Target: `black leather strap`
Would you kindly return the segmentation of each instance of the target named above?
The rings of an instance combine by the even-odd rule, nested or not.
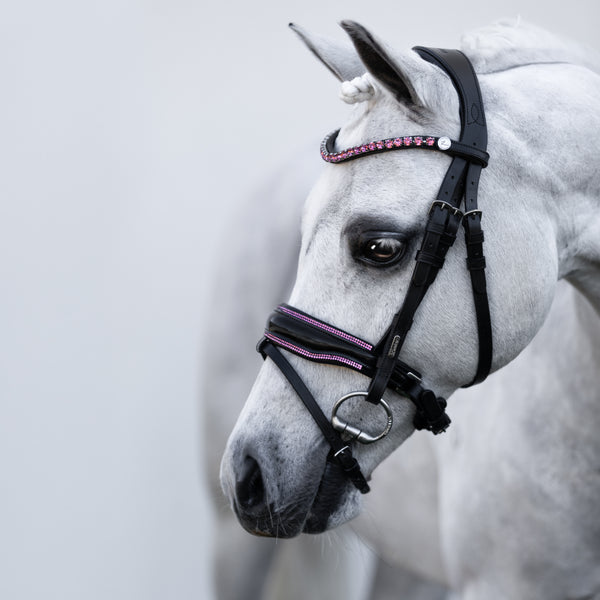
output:
[[[435,279],[447,252],[455,238],[460,221],[458,208],[464,196],[468,217],[465,225],[468,253],[468,264],[471,275],[478,328],[479,348],[478,367],[474,382],[483,380],[489,372],[491,361],[491,326],[485,281],[482,243],[483,237],[476,218],[480,214],[477,210],[477,191],[479,178],[483,164],[455,155],[438,192],[438,202],[434,204],[430,213],[421,247],[417,254],[412,279],[402,306],[385,336],[378,368],[369,388],[367,401],[378,403],[388,385],[397,359],[418,308],[429,287]],[[454,50],[437,50],[420,47],[416,49],[423,58],[441,67],[450,77],[459,95],[461,118],[461,145],[474,148],[487,154],[487,133],[481,94],[476,76],[469,61],[462,52]]]
[[[467,251],[467,266],[471,279],[479,342],[479,354],[477,370],[473,379],[466,387],[482,382],[488,375],[491,369],[493,350],[493,340],[485,271],[486,264],[483,249],[484,234],[481,225],[481,213],[475,210],[465,215],[463,221]]]
[[[436,202],[432,207],[420,249],[416,256],[416,262],[410,284],[401,309],[395,316],[391,326],[385,336],[378,370],[370,385],[367,400],[373,403],[378,403],[388,385],[396,361],[413,322],[414,316],[422,300],[443,264],[445,256],[455,239],[462,213],[446,203]]]
[[[455,158],[443,182],[438,198],[444,200],[450,195],[457,190],[452,183],[457,171],[466,168],[464,179],[464,192],[465,214],[463,221],[467,251],[467,267],[470,273],[478,333],[479,351],[477,371],[472,381],[463,387],[468,387],[484,380],[490,372],[493,353],[493,341],[485,272],[485,258],[483,252],[483,231],[481,227],[481,215],[477,203],[478,186],[482,168],[488,165],[465,156],[467,160],[463,166],[460,158]],[[464,54],[457,50],[450,50],[416,47],[415,49],[422,58],[438,66],[448,74],[458,94],[460,103],[461,131],[460,143],[487,154],[487,129],[482,97],[477,77],[470,62]]]
[[[458,94],[460,105],[461,129],[462,127],[460,142],[485,152],[487,147],[487,133],[485,116],[482,97],[477,77],[469,60],[461,51],[417,46],[413,49],[425,60],[441,68],[450,78]]]
[[[489,161],[489,155],[486,151],[452,140],[450,147],[446,152],[452,155],[465,159],[470,162],[478,163],[482,167],[486,167]]]
[[[264,356],[268,356],[277,366],[298,395],[310,413],[332,449],[332,455],[358,490],[362,493],[367,493],[370,489],[361,471],[358,463],[352,455],[350,446],[343,441],[338,433],[333,427],[300,377],[276,346],[264,338],[259,344],[259,350]]]

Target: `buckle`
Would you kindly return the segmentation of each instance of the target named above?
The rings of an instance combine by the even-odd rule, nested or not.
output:
[[[472,216],[479,215],[480,219],[481,218],[482,212],[480,209],[476,209],[465,212],[463,215],[463,220],[467,220],[465,219],[469,216]]]
[[[461,215],[462,218],[464,215],[460,209],[454,206],[447,202],[440,200],[435,200],[430,207],[429,213],[430,215],[436,205],[439,206],[442,210],[447,209],[455,215]],[[472,212],[474,211],[469,211]]]

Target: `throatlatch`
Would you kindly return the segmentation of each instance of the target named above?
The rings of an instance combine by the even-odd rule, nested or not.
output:
[[[348,445],[353,441],[371,443],[386,435],[392,425],[391,412],[382,397],[387,388],[409,398],[417,406],[413,426],[439,434],[449,426],[450,420],[445,411],[447,401],[422,386],[420,373],[398,359],[418,307],[443,265],[446,254],[454,242],[459,226],[463,225],[467,250],[467,266],[471,277],[479,343],[479,357],[477,371],[469,385],[483,381],[490,372],[492,357],[492,333],[486,285],[481,212],[477,205],[477,193],[481,169],[488,165],[487,132],[482,98],[476,75],[467,57],[461,51],[416,47],[416,53],[448,74],[458,94],[460,102],[461,133],[459,142],[446,137],[415,135],[378,140],[336,152],[334,146],[339,130],[326,137],[321,146],[321,156],[326,162],[339,163],[370,155],[394,150],[419,149],[440,151],[452,155],[452,161],[429,213],[421,246],[417,254],[411,281],[402,305],[382,339],[375,346],[288,305],[281,305],[270,316],[265,333],[257,348],[264,358],[270,357],[288,380],[310,412],[332,449],[329,458],[338,462],[356,487],[364,494],[370,489]],[[327,418],[300,377],[281,352],[280,348],[312,361],[343,366],[357,371],[372,379],[368,391],[349,394],[337,402],[331,419]],[[351,396],[365,396],[366,400],[385,409],[389,423],[379,436],[368,435],[338,418],[336,412],[341,403]],[[464,200],[464,212],[459,209]]]

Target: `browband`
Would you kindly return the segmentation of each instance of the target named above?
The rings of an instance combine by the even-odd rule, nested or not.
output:
[[[362,157],[367,155],[396,150],[409,149],[439,150],[453,156],[460,157],[479,164],[483,167],[488,166],[489,154],[485,151],[453,140],[446,136],[431,136],[417,135],[383,139],[366,143],[340,151],[334,151],[335,142],[340,131],[338,128],[323,139],[321,146],[321,156],[326,162],[335,163],[343,162]]]

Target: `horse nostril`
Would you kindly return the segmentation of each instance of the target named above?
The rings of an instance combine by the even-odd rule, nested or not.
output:
[[[240,507],[246,510],[255,509],[263,504],[265,500],[265,493],[263,481],[260,468],[256,460],[248,455],[244,460],[240,474],[240,478],[236,485],[236,495]]]

